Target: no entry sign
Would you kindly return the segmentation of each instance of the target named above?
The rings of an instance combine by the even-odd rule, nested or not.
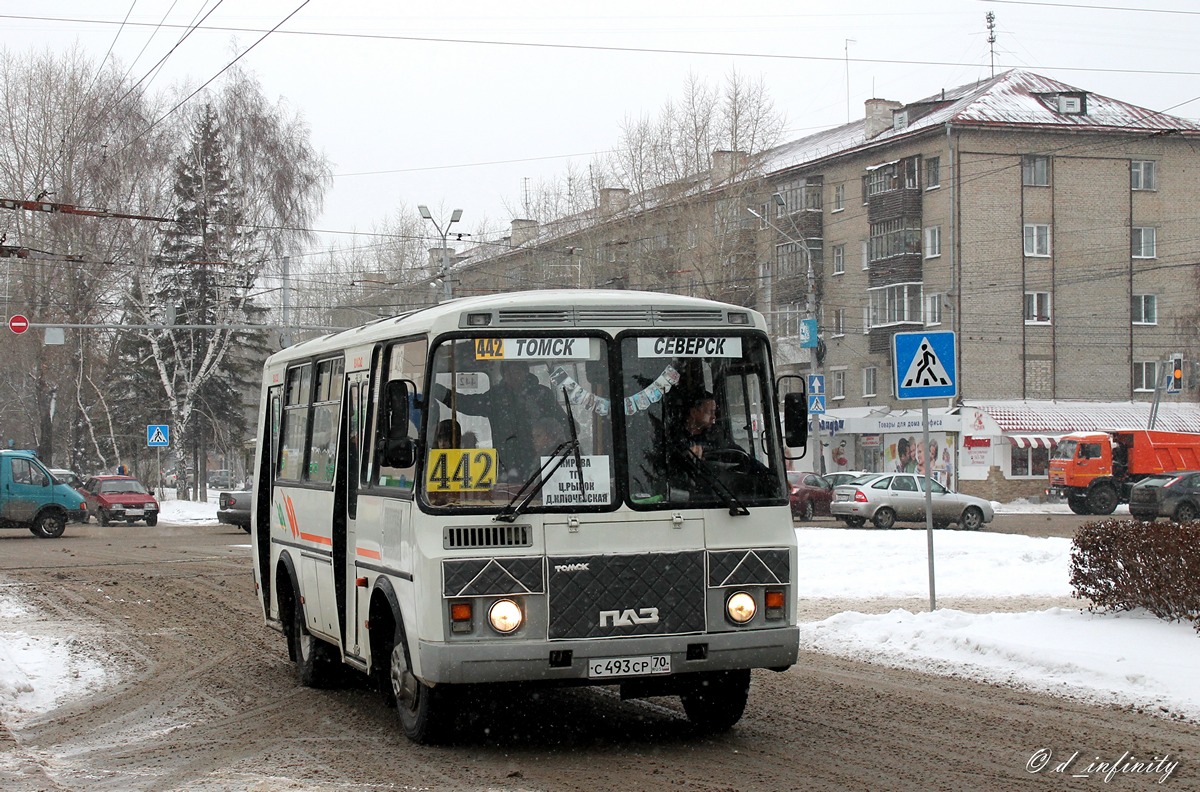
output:
[[[23,334],[29,327],[29,320],[23,315],[14,315],[9,319],[8,324],[9,329],[16,334]]]

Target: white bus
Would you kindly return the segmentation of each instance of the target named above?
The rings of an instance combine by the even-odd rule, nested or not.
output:
[[[297,344],[272,356],[265,364],[252,509],[255,584],[267,623],[284,634],[302,684],[321,687],[346,665],[373,676],[414,742],[437,741],[454,723],[457,695],[467,687],[512,683],[620,685],[623,697],[680,695],[688,719],[711,729],[730,728],[744,713],[752,668],[787,669],[798,657],[796,557],[777,404],[784,403],[786,445],[802,447],[807,429],[804,393],[778,394],[762,315],[730,304],[656,293],[572,290],[531,292],[460,299]]]

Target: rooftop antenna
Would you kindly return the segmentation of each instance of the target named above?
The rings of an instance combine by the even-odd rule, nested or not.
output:
[[[994,62],[995,56],[995,44],[996,40],[995,27],[995,17],[994,13],[990,11],[986,13],[986,22],[989,33],[987,40],[989,44],[991,69],[991,76],[995,77],[995,66]]]
[[[530,177],[523,177],[522,181],[523,195],[523,208],[525,217],[530,217],[530,212],[529,208],[530,202],[529,185]]]
[[[849,62],[848,53],[848,48],[850,43],[857,43],[856,40],[844,39],[845,55],[846,92],[847,112],[847,124],[851,119],[851,107]]]

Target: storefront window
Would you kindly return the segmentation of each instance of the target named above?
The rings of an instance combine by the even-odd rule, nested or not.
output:
[[[1052,452],[1047,448],[1033,448],[1018,446],[1013,446],[1011,450],[1010,465],[1010,475],[1014,477],[1042,477],[1046,476],[1050,457]]]

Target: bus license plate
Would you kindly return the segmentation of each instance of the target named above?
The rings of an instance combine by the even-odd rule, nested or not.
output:
[[[671,660],[669,655],[654,655],[647,656],[616,658],[603,658],[588,660],[588,666],[589,678],[599,678],[671,673]]]

